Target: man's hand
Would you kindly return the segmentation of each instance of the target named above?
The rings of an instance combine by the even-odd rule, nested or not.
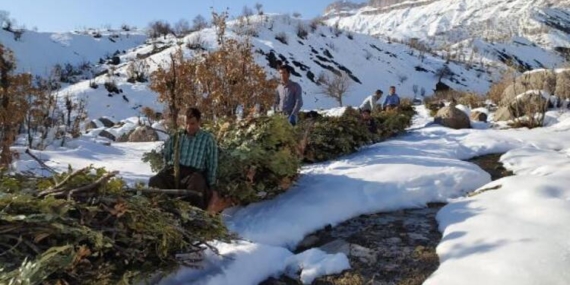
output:
[[[213,214],[218,213],[229,207],[231,207],[233,204],[231,200],[226,198],[220,197],[217,191],[213,190],[212,192],[212,196],[209,202],[207,209],[208,212]]]

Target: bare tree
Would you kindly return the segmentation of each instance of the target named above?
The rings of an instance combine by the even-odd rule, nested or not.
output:
[[[148,32],[148,36],[152,38],[157,38],[161,36],[165,37],[169,34],[173,33],[173,30],[168,22],[164,21],[154,21],[149,24]]]
[[[247,26],[248,25],[250,24],[250,18],[254,13],[252,9],[248,6],[247,5],[243,7],[242,12],[242,17],[245,18]]]
[[[192,30],[197,31],[201,30],[207,27],[208,27],[208,23],[206,19],[201,15],[197,15],[193,20]]]
[[[185,19],[180,19],[179,21],[175,23],[174,28],[174,34],[175,32],[176,36],[181,37],[188,35],[190,32],[191,34],[191,30],[189,22]]]
[[[444,78],[450,77],[453,73],[447,64],[445,65],[444,65],[436,71],[435,75],[438,77],[438,82],[442,82],[440,81]]]
[[[340,72],[340,74],[332,73],[333,72],[325,73],[321,72],[318,77],[319,89],[319,93],[325,95],[334,99],[338,102],[340,107],[344,106],[343,105],[343,99],[347,92],[351,90],[353,83],[352,79],[344,72]]]
[[[263,9],[263,5],[261,3],[257,2],[254,7],[255,7],[256,10],[258,15],[260,15],[260,16],[264,14]]]

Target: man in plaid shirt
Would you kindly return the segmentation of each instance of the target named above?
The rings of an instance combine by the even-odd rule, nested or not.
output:
[[[195,194],[188,196],[192,203],[201,208],[206,209],[211,199],[218,197],[214,190],[218,165],[218,148],[214,136],[210,133],[200,129],[201,112],[196,108],[189,108],[186,114],[186,126],[185,130],[180,132],[168,139],[162,152],[166,167],[156,175],[150,178],[148,186],[163,189],[174,189],[176,186],[174,176],[174,139],[177,135],[180,152],[179,163],[180,167],[180,176],[179,187],[185,189]]]

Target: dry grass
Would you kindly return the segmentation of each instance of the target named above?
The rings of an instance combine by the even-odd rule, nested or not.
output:
[[[370,282],[365,283],[365,282],[362,276],[356,273],[348,271],[343,272],[343,273],[335,275],[327,276],[323,278],[320,278],[312,284],[319,285],[362,285],[373,284]]]

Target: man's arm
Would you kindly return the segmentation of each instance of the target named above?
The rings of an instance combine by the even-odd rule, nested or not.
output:
[[[165,166],[171,161],[172,151],[172,145],[173,143],[172,136],[166,140],[164,144],[164,148],[162,150],[162,155],[164,163],[164,167]]]
[[[292,114],[297,115],[303,105],[302,92],[301,86],[298,84],[296,84],[295,93],[295,103],[294,107],[292,111]]]
[[[361,111],[362,110],[367,109],[367,104],[369,107],[371,98],[369,97],[368,97],[366,98],[365,99],[360,106]]]
[[[208,183],[211,189],[216,183],[217,172],[218,166],[218,147],[214,137],[211,134],[206,150],[206,159],[207,179]]]

